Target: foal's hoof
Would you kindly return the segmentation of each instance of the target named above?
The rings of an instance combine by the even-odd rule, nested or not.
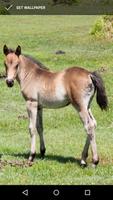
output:
[[[81,160],[80,166],[83,168],[87,167],[87,163],[83,160]]]
[[[46,149],[44,149],[40,150],[41,159],[42,158],[46,157],[45,156]]]
[[[28,160],[30,161],[28,162],[33,162],[36,155],[36,153],[31,153]]]
[[[93,160],[92,167],[95,168],[96,168],[97,164],[98,166],[99,160],[100,159],[96,160]]]

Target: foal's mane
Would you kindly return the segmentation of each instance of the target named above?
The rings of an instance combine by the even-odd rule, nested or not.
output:
[[[24,56],[29,59],[40,68],[45,70],[49,71],[49,68],[48,68],[43,64],[39,61],[31,56],[25,54],[21,54]]]

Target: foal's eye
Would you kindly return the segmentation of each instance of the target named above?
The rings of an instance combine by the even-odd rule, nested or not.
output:
[[[4,61],[4,66],[7,67],[6,63]]]
[[[4,65],[6,70],[7,70],[7,66],[5,62]]]
[[[7,76],[7,69],[8,71],[6,63],[4,63],[6,74]]]

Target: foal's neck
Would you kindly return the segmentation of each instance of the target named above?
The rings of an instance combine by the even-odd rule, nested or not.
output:
[[[31,78],[34,72],[36,66],[34,65],[36,64],[34,64],[27,58],[23,55],[20,55],[19,60],[18,72],[17,76],[17,80],[21,86],[26,82],[30,81]]]

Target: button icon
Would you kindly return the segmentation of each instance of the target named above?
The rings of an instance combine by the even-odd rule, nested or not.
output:
[[[53,192],[54,197],[55,196],[58,196],[60,193],[58,189],[55,189]]]
[[[28,193],[28,189],[25,190],[21,193],[24,194],[26,196],[30,195]]]
[[[90,196],[91,195],[91,191],[92,190],[88,189],[84,191],[84,195],[86,196]]]
[[[6,7],[5,8],[7,11],[11,9],[13,6],[14,5],[10,5],[9,7],[9,5]]]

